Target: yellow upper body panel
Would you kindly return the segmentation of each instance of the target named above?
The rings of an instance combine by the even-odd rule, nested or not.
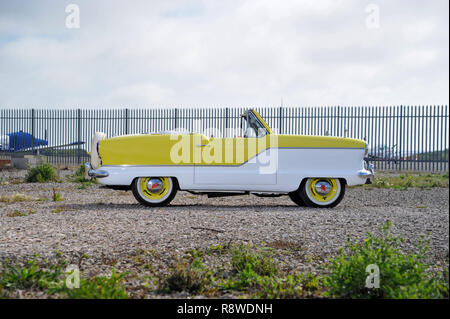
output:
[[[274,134],[257,113],[253,111],[267,129],[268,134],[262,137],[254,137],[244,138],[240,137],[230,138],[219,138],[215,137],[209,138],[204,135],[195,133],[191,134],[147,134],[120,136],[100,141],[99,154],[103,165],[241,165],[265,150],[269,148],[327,148],[331,149],[342,148],[358,148],[363,149],[367,146],[364,141],[355,139],[317,136],[282,135]]]
[[[342,148],[365,148],[365,142],[360,140],[332,137],[308,136],[280,135],[271,134],[260,138],[213,138],[209,139],[205,136],[198,134],[164,135],[146,135],[116,137],[100,141],[99,153],[103,165],[232,165],[239,165],[247,161],[268,148],[327,148],[331,149]]]

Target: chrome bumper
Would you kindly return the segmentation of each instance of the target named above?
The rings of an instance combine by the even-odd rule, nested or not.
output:
[[[366,178],[366,182],[367,184],[371,184],[373,181],[375,173],[374,172],[374,165],[369,163],[368,161],[365,161],[365,169],[360,171],[359,171],[358,175],[363,178]]]
[[[99,178],[108,177],[109,175],[109,173],[108,172],[104,170],[92,169],[91,165],[88,161],[86,164],[85,162],[85,177],[86,179],[93,178]]]

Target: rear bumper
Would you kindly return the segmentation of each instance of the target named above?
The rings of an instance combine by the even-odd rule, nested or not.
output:
[[[359,171],[358,174],[359,177],[367,179],[366,180],[366,184],[371,184],[373,181],[375,173],[374,170],[374,165],[369,163],[366,159],[365,162],[365,169]]]
[[[84,164],[85,168],[85,176],[87,179],[92,178],[101,178],[108,177],[109,175],[109,173],[107,171],[99,169],[94,169],[92,168],[90,163],[88,162]]]

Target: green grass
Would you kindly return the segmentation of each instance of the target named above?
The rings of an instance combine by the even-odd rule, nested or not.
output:
[[[88,279],[81,278],[80,283],[80,287],[71,289],[65,288],[62,289],[63,298],[76,299],[128,299],[129,296],[122,284],[124,281],[124,277],[129,273],[117,273],[113,267],[112,273],[109,277],[103,276],[99,276]]]
[[[0,202],[10,203],[21,202],[30,201],[32,200],[31,197],[21,193],[15,193],[9,197],[5,196],[1,196],[0,198]]]
[[[124,277],[129,273],[117,273],[113,268],[110,276],[98,276],[90,278],[80,278],[80,284],[79,288],[68,288],[65,282],[66,278],[73,273],[67,273],[63,270],[67,264],[65,260],[60,258],[56,264],[52,265],[41,265],[35,260],[30,260],[23,266],[13,265],[7,260],[3,270],[0,273],[0,297],[8,298],[14,290],[20,290],[43,291],[49,296],[62,298],[77,299],[125,299],[129,297],[123,285]]]
[[[69,175],[67,179],[71,182],[80,183],[79,187],[78,185],[77,188],[78,189],[85,189],[92,185],[93,183],[93,181],[85,178],[85,169],[83,164],[78,167],[78,169],[71,175]]]
[[[367,184],[362,187],[369,188],[390,188],[394,189],[405,190],[412,187],[424,189],[428,189],[436,187],[447,188],[449,187],[449,174],[448,172],[444,174],[403,174],[395,176],[385,175],[376,175],[372,184]]]
[[[47,163],[42,163],[37,166],[38,167],[33,168],[29,168],[26,176],[25,179],[26,182],[31,183],[39,182],[58,181],[59,179],[55,169],[51,164]]]
[[[319,288],[319,278],[309,273],[305,275],[301,273],[299,274],[289,274],[282,271],[279,264],[274,257],[274,251],[269,248],[263,248],[242,244],[233,248],[231,259],[232,275],[227,278],[221,278],[218,282],[218,286],[220,290],[229,291],[237,291],[254,298],[302,298],[307,297],[315,293]]]
[[[28,216],[36,213],[36,211],[29,208],[28,207],[27,212],[28,213],[17,210],[17,209],[12,212],[10,212],[6,215],[9,217],[15,217]]]
[[[326,296],[342,298],[387,298],[391,299],[424,298],[448,298],[448,269],[445,273],[431,274],[427,270],[432,266],[426,263],[427,241],[422,239],[415,244],[417,252],[405,253],[399,248],[404,239],[394,236],[390,233],[391,223],[387,222],[380,229],[381,235],[376,236],[369,233],[363,242],[352,242],[349,237],[346,247],[341,249],[338,256],[330,261],[327,266],[330,272],[324,279],[324,285],[327,289]],[[376,265],[379,269],[379,288],[366,288],[366,281],[369,274],[366,270],[368,265]]]
[[[51,266],[47,269],[42,268],[35,260],[29,260],[26,265],[21,267],[16,265],[6,264],[6,269],[1,273],[0,282],[0,287],[7,292],[14,289],[32,289],[45,290],[57,288],[60,284],[60,279],[63,274],[62,269],[62,264],[58,264]],[[2,294],[6,294],[4,290]]]

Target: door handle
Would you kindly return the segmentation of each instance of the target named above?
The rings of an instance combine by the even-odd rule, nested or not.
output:
[[[211,145],[207,144],[197,144],[196,147],[208,147]]]

